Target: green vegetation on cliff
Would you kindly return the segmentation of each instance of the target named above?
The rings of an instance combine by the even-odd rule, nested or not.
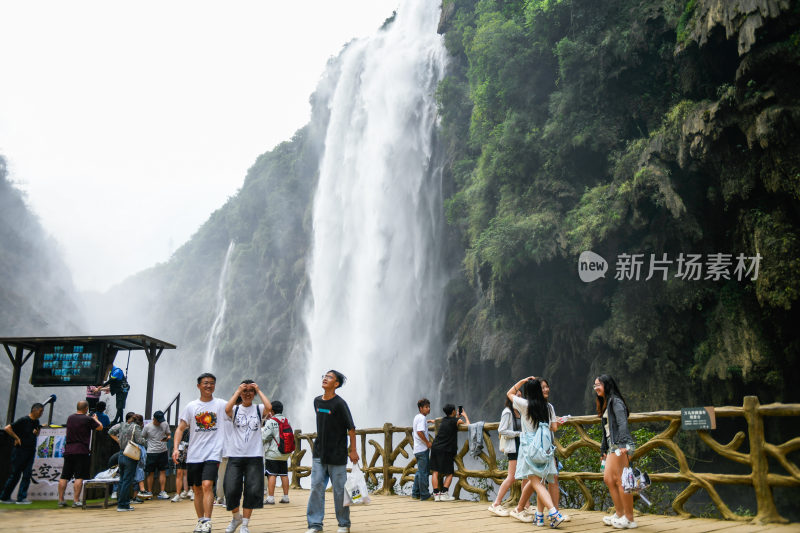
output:
[[[450,307],[461,318],[448,386],[494,406],[512,378],[533,373],[551,376],[557,384],[559,406],[582,413],[586,409],[591,375],[605,371],[620,377],[635,409],[677,408],[688,403],[737,404],[745,391],[769,400],[798,401],[797,391],[784,378],[798,373],[800,344],[796,329],[800,291],[800,156],[797,149],[800,124],[799,10],[789,2],[751,2],[746,13],[740,2],[585,0],[445,0],[440,28],[453,59],[450,73],[439,89],[442,128],[449,155],[448,175],[453,192],[446,205],[448,219],[462,235],[465,279],[481,296]],[[675,277],[680,254],[733,254],[732,274],[738,254],[763,256],[757,280],[685,280]],[[586,284],[577,275],[578,255],[590,249],[610,262],[606,278]],[[640,281],[614,279],[617,255],[645,254]],[[651,254],[673,260],[667,282],[658,275],[646,282]]]

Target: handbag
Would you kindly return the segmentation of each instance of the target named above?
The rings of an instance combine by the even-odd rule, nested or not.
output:
[[[135,423],[131,424],[131,428],[132,426],[131,436],[126,445],[123,451],[123,455],[135,461],[139,461],[141,455],[141,451],[139,447],[132,441],[135,431]]]
[[[499,441],[499,451],[503,453],[505,453],[506,448],[510,439],[504,435],[501,435]]]
[[[638,494],[643,501],[650,505],[649,500],[641,492],[651,485],[650,476],[646,472],[632,465],[623,468],[622,475],[622,484],[624,492],[630,494]]]

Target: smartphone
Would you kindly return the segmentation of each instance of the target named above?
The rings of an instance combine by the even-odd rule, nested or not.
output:
[[[463,412],[463,407],[464,406],[460,405],[458,407],[458,415],[461,416]]]

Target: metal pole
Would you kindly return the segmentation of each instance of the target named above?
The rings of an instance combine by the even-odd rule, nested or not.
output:
[[[152,414],[153,394],[154,385],[155,367],[158,360],[163,350],[163,347],[150,346],[144,349],[148,359],[148,372],[146,396],[145,415],[145,419],[150,419]]]

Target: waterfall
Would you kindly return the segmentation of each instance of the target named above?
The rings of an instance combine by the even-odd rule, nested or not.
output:
[[[217,307],[217,312],[208,335],[204,360],[206,371],[213,371],[214,359],[223,325],[223,323],[226,307],[226,300],[225,291],[227,284],[227,276],[230,260],[235,245],[232,240],[227,249],[220,274],[218,283],[216,299]]]
[[[321,375],[331,368],[345,373],[349,382],[338,391],[348,402],[357,425],[411,422],[420,396],[434,397],[441,372],[443,316],[443,292],[447,281],[441,258],[443,226],[441,168],[433,148],[437,123],[435,90],[444,73],[446,54],[441,36],[436,33],[440,6],[429,0],[408,0],[401,3],[394,21],[370,37],[351,42],[339,58],[341,72],[330,102],[330,117],[313,208],[313,240],[309,272],[311,298],[304,317],[309,336],[307,385],[304,408],[321,392]]]

